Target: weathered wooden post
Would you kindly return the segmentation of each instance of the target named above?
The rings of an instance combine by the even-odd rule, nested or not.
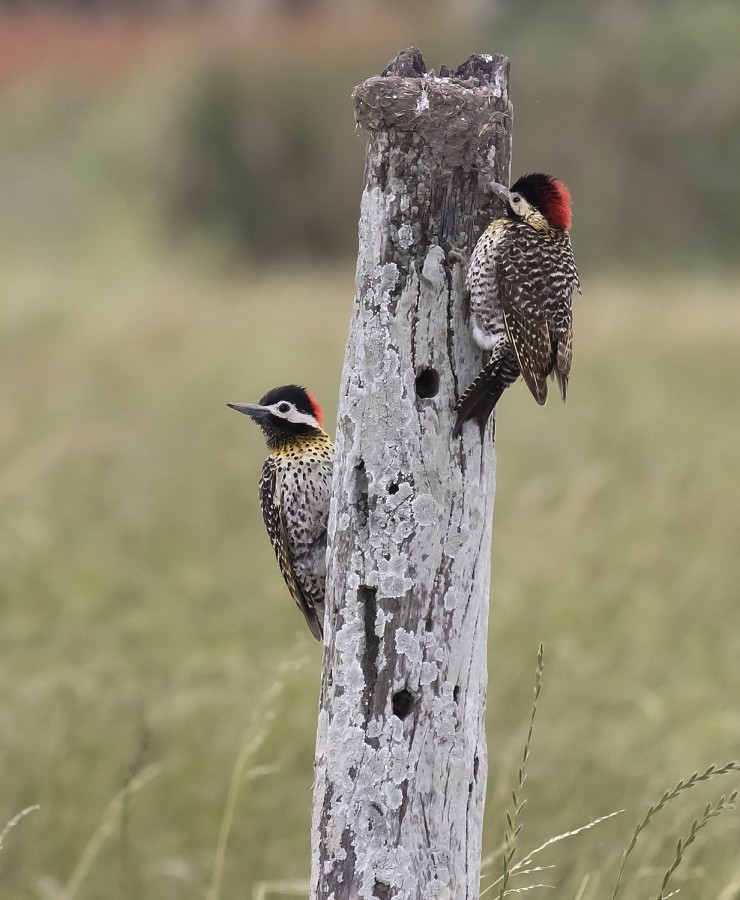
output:
[[[355,302],[342,379],[336,443],[333,502],[329,525],[326,641],[316,754],[312,846],[311,896],[323,900],[347,898],[477,898],[487,764],[484,721],[490,557],[495,464],[491,440],[482,444],[476,423],[466,426],[462,440],[452,440],[453,403],[483,362],[470,338],[460,265],[447,257],[452,246],[471,248],[495,208],[484,187],[491,179],[509,183],[510,117],[507,58],[474,55],[454,72],[427,73],[419,50],[402,51],[381,76],[370,78],[353,91],[357,121],[369,134],[365,186],[362,198]]]

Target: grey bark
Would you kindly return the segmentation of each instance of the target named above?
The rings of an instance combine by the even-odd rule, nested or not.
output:
[[[316,753],[313,815],[311,897],[323,900],[346,898],[477,898],[487,763],[485,733],[486,654],[495,460],[491,440],[481,443],[477,424],[466,426],[461,440],[452,440],[453,403],[484,361],[471,339],[460,264],[447,257],[451,247],[470,248],[495,211],[485,185],[492,179],[509,183],[511,109],[508,100],[508,60],[504,57],[472,57],[454,72],[428,73],[417,49],[402,52],[383,74],[366,80],[353,93],[357,122],[369,132],[365,188],[362,196],[355,302],[341,385],[328,551],[326,637]]]

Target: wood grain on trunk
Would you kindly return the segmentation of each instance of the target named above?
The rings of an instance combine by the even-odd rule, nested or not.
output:
[[[365,185],[362,197],[355,301],[341,384],[328,555],[326,639],[315,765],[311,892],[319,900],[359,898],[477,898],[487,764],[485,734],[486,656],[495,460],[492,443],[471,426],[461,439],[452,439],[453,403],[484,362],[471,339],[460,263],[447,256],[452,248],[470,248],[496,210],[484,186],[493,179],[509,183],[510,112],[507,58],[474,56],[456,70],[427,75],[418,50],[402,52],[383,74],[368,79],[353,92],[357,122],[369,133]]]

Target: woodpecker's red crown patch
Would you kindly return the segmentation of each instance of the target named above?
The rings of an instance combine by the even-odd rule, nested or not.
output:
[[[538,208],[553,228],[569,229],[571,225],[571,195],[566,185],[561,181],[543,173],[532,173],[520,177],[511,188],[511,191],[521,194],[529,203]]]
[[[323,407],[310,392],[306,392],[308,398],[312,407],[314,417],[317,421],[320,427],[323,428]]]

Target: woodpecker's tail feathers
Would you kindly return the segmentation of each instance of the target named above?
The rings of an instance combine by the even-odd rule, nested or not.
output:
[[[569,375],[561,371],[556,367],[554,371],[560,390],[563,402],[565,402],[567,398],[567,392],[569,380]]]
[[[556,358],[554,367],[560,390],[563,401],[566,401],[569,379],[572,363],[572,332],[569,326],[563,336],[559,335]]]
[[[455,405],[454,409],[458,414],[453,431],[453,437],[457,437],[461,434],[463,423],[474,417],[479,425],[482,441],[484,437],[487,422],[509,382],[504,379],[500,370],[500,360],[494,360],[482,369],[478,375],[461,396]]]
[[[315,603],[310,606],[304,603],[299,603],[298,605],[314,638],[318,641],[323,641],[323,628],[324,604]]]

